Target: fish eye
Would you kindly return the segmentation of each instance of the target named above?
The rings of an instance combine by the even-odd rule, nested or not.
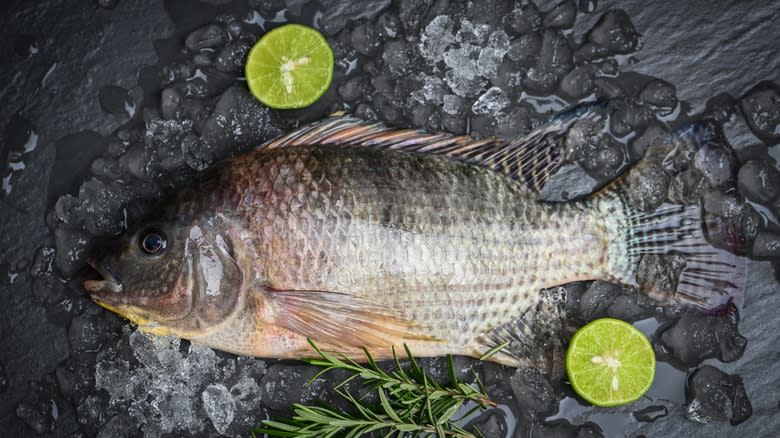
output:
[[[151,257],[156,257],[162,255],[166,250],[168,242],[164,233],[159,230],[148,230],[140,235],[138,242],[139,248],[144,255]]]

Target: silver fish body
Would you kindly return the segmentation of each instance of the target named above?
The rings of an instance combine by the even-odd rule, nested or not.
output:
[[[377,358],[392,357],[392,350],[406,343],[417,356],[456,354],[479,356],[501,344],[513,345],[492,358],[502,363],[560,370],[561,338],[562,316],[555,303],[544,302],[541,290],[577,280],[598,279],[634,284],[636,266],[642,254],[660,254],[675,250],[711,257],[696,268],[712,270],[712,261],[734,261],[703,243],[697,208],[669,207],[662,212],[643,214],[628,207],[620,183],[587,200],[562,204],[542,203],[533,189],[543,175],[560,164],[560,157],[544,148],[526,148],[513,167],[498,146],[479,156],[486,146],[454,137],[419,138],[406,131],[372,131],[362,124],[349,125],[339,121],[293,134],[228,162],[211,178],[175,198],[155,229],[169,240],[166,254],[151,258],[137,257],[138,246],[147,244],[149,230],[132,236],[119,254],[102,263],[104,271],[123,272],[122,278],[150,275],[137,267],[159,272],[160,282],[144,281],[142,286],[124,283],[125,293],[111,293],[103,281],[85,285],[98,303],[130,318],[149,331],[178,335],[235,353],[271,357],[300,357],[312,354],[307,337],[326,348],[359,358],[364,347]],[[402,145],[412,141],[433,150],[407,149]],[[687,240],[667,236],[670,226]],[[687,251],[691,241],[702,248]],[[366,147],[371,140],[384,147]],[[371,132],[374,140],[360,138]]]

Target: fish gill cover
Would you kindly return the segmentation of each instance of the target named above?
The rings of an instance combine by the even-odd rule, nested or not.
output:
[[[724,420],[738,425],[725,433],[765,435],[780,428],[776,388],[780,383],[776,354],[780,324],[778,295],[780,184],[777,167],[780,105],[777,5],[566,1],[560,3],[425,1],[265,1],[143,2],[102,0],[95,3],[17,2],[5,7],[2,79],[3,121],[0,256],[0,423],[6,435],[92,436],[245,435],[271,413],[289,412],[292,402],[337,401],[333,388],[338,379],[319,379],[303,385],[318,370],[302,364],[233,356],[174,339],[148,337],[91,303],[81,288],[86,258],[95,238],[114,235],[136,223],[154,199],[190,180],[196,172],[300,125],[339,110],[398,126],[513,139],[576,103],[606,97],[613,101],[607,129],[585,124],[572,133],[573,155],[542,189],[545,200],[562,201],[585,195],[617,176],[625,165],[658,149],[658,139],[693,120],[709,118],[721,123],[731,147],[690,139],[647,168],[634,202],[648,206],[702,198],[717,241],[739,241],[753,261],[740,313],[721,316],[680,313],[618,286],[598,281],[565,285],[567,314],[579,324],[607,315],[633,322],[651,336],[660,361],[655,385],[639,403],[615,411],[582,406],[565,382],[549,381],[531,369],[510,369],[457,356],[454,365],[466,380],[472,365],[500,409],[487,411],[471,423],[487,436],[600,435],[715,435],[724,433]],[[267,110],[250,96],[240,78],[247,49],[261,34],[288,21],[319,27],[333,47],[336,63],[331,89],[313,107],[284,113]],[[663,284],[675,260],[651,260],[640,266],[648,288]],[[446,378],[444,359],[419,359],[434,377]]]

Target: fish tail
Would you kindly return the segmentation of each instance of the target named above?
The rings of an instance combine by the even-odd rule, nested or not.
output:
[[[656,300],[675,303],[706,313],[727,313],[741,298],[746,279],[746,259],[740,255],[744,253],[743,242],[738,239],[728,239],[724,242],[709,242],[707,236],[722,236],[728,234],[713,228],[720,225],[705,221],[701,202],[689,205],[664,203],[651,211],[641,211],[632,206],[632,185],[642,183],[638,178],[644,163],[640,162],[595,196],[601,201],[601,218],[608,217],[606,223],[611,224],[613,239],[608,246],[609,272],[619,282],[636,287]],[[686,135],[696,134],[699,145],[718,140],[717,131],[707,129],[700,124],[684,131]]]
[[[746,259],[724,249],[715,247],[706,240],[701,208],[697,205],[662,204],[658,209],[650,213],[636,213],[631,216],[626,240],[627,252],[637,284],[651,297],[662,300],[670,300],[689,307],[709,312],[718,312],[727,308],[729,304],[740,297],[745,285]],[[649,264],[660,263],[666,266],[668,277],[659,282],[653,275],[665,275]],[[669,256],[665,260],[659,256]]]

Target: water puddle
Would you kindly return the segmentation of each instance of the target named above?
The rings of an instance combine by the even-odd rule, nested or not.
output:
[[[508,405],[500,404],[494,408],[483,410],[477,409],[477,404],[473,402],[468,402],[461,407],[455,417],[457,420],[455,422],[459,427],[463,427],[469,430],[469,424],[479,429],[482,424],[490,422],[491,418],[495,421],[502,423],[506,426],[506,432],[503,437],[495,437],[498,438],[510,438],[514,437],[518,422],[517,418]]]
[[[534,96],[522,91],[518,103],[528,103],[538,114],[559,113],[570,107],[568,102],[562,98],[556,95],[546,96]]]

